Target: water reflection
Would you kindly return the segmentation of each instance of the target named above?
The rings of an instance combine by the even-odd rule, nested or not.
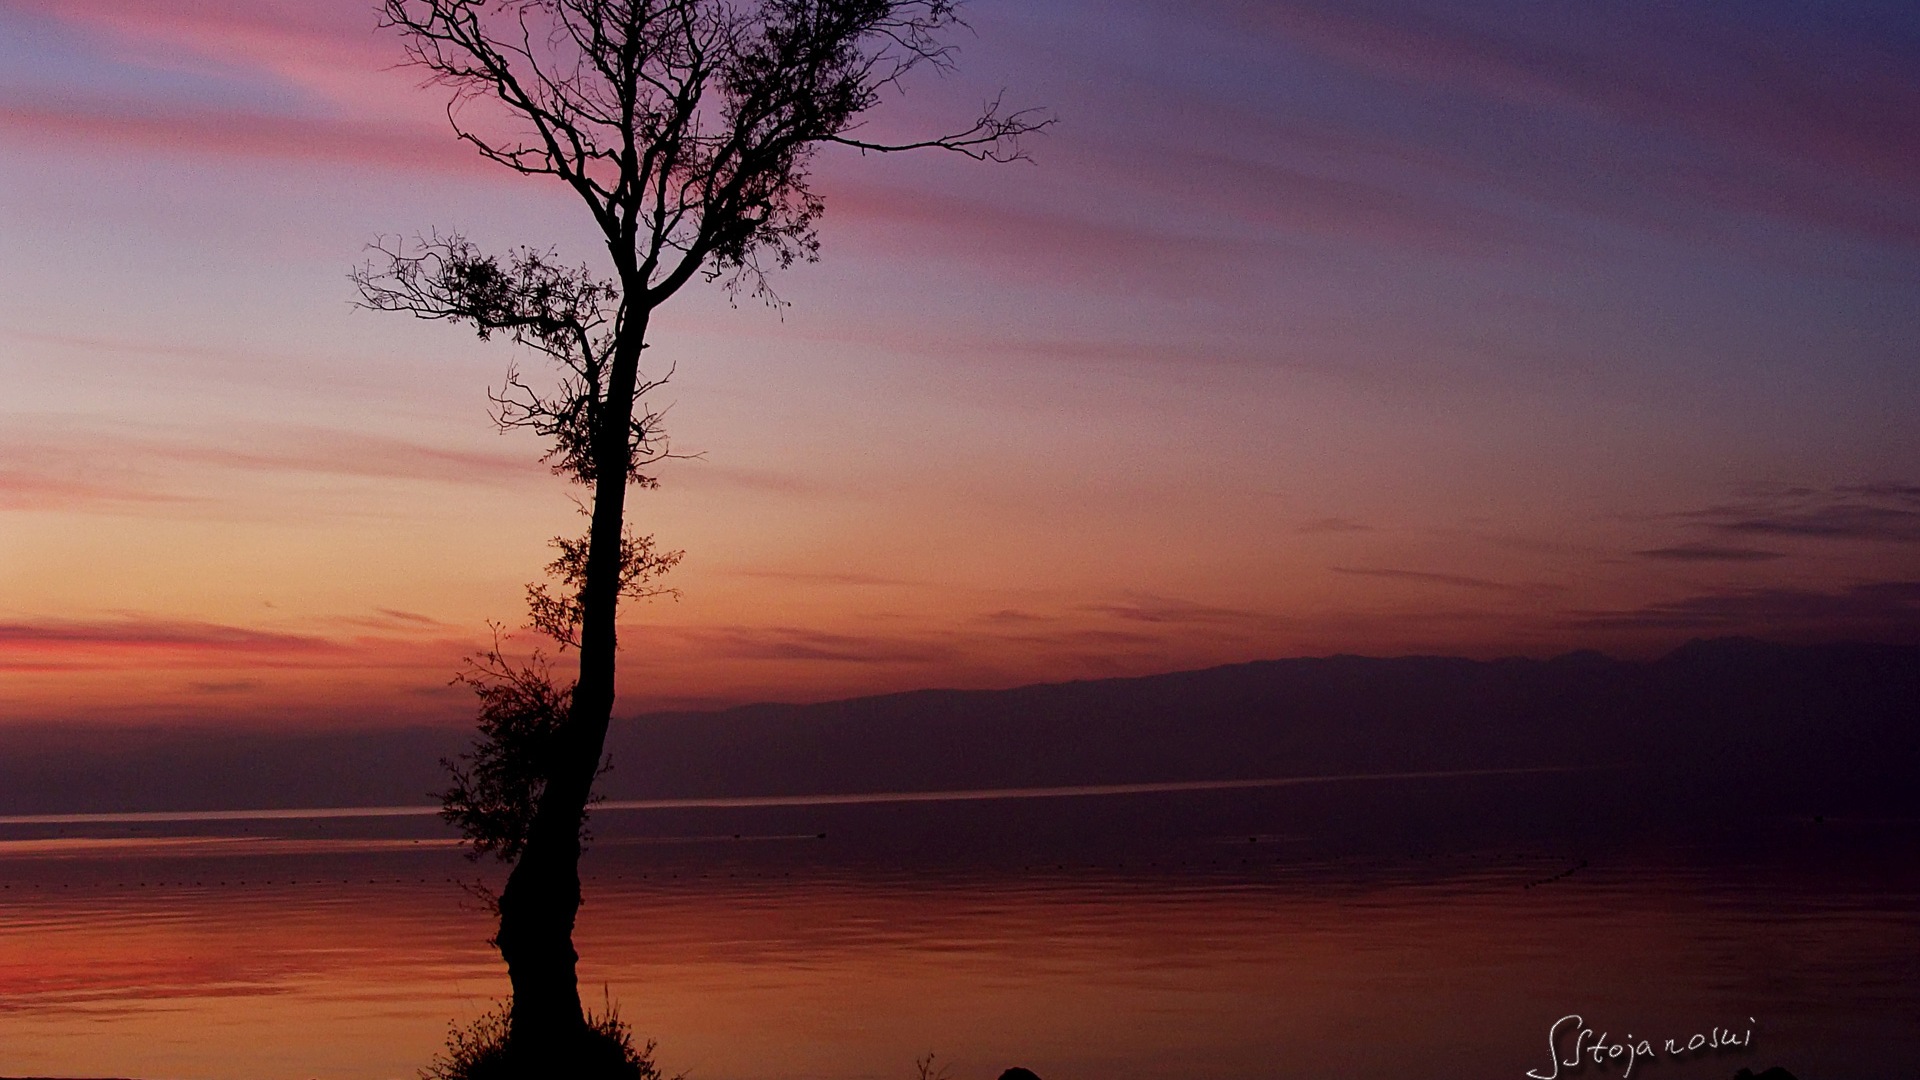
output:
[[[965,823],[913,807],[842,808],[828,819],[770,813],[603,822],[590,860],[579,942],[588,997],[616,1000],[669,1068],[697,1078],[911,1077],[915,1059],[933,1050],[959,1080],[990,1078],[1015,1061],[1055,1078],[1520,1076],[1547,1063],[1546,1035],[1555,1018],[1577,1011],[1596,1027],[1658,1039],[1756,1019],[1752,1052],[1642,1065],[1635,1075],[1724,1079],[1737,1068],[1784,1064],[1807,1079],[1903,1075],[1920,1061],[1920,907],[1910,874],[1885,856],[1910,847],[1909,827],[1814,835],[1704,862],[1695,851],[1464,848],[1445,851],[1319,849],[1289,828],[1173,832],[1120,846],[977,844],[966,859],[930,842]],[[0,1074],[249,1077],[409,1077],[437,1048],[449,1020],[473,1018],[507,989],[486,940],[491,917],[461,886],[478,875],[426,821],[232,823],[161,833],[154,823],[17,827],[0,844]],[[1005,836],[1005,821],[976,825],[980,835]]]

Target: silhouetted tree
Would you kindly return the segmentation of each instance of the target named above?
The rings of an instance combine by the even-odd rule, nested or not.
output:
[[[550,438],[552,467],[592,489],[586,537],[562,542],[563,593],[533,592],[534,624],[578,650],[578,679],[568,688],[482,680],[482,724],[495,724],[505,749],[533,731],[541,760],[518,793],[535,801],[528,820],[473,818],[500,851],[518,854],[499,903],[499,945],[513,989],[507,1043],[528,1061],[562,1061],[585,1032],[571,936],[579,903],[580,829],[601,758],[615,692],[616,612],[619,599],[672,564],[625,530],[626,489],[654,483],[643,470],[666,453],[657,415],[638,404],[653,386],[639,371],[652,312],[696,276],[769,300],[766,273],[817,257],[821,200],[808,183],[813,156],[824,145],[879,152],[935,147],[994,162],[1022,157],[1018,138],[1051,122],[1031,111],[1004,111],[995,100],[964,131],[892,144],[857,137],[863,118],[915,68],[948,66],[954,55],[942,37],[959,24],[954,0],[384,0],[384,21],[404,35],[409,59],[452,93],[448,113],[456,134],[485,157],[523,174],[551,177],[577,194],[601,232],[612,267],[610,278],[562,265],[551,252],[523,247],[503,259],[481,254],[461,235],[377,245],[377,256],[354,276],[367,306],[472,325],[483,338],[499,332],[560,364],[559,387],[540,392],[513,371],[494,400],[500,425],[529,428]],[[486,760],[475,760],[471,779],[488,777]]]

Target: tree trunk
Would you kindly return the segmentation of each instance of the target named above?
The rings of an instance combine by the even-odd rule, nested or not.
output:
[[[572,934],[581,900],[579,875],[580,829],[601,762],[615,694],[616,618],[620,585],[624,508],[630,458],[630,428],[648,312],[629,312],[616,341],[605,401],[594,440],[595,488],[582,603],[579,672],[568,717],[557,733],[543,792],[522,853],[500,898],[497,946],[508,967],[512,993],[508,1037],[517,1057],[545,1065],[577,1059],[587,1032],[578,989]]]

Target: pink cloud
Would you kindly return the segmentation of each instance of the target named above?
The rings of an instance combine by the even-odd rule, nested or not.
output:
[[[322,704],[382,695],[395,677],[410,680],[424,676],[437,687],[479,643],[477,636],[460,635],[443,622],[384,616],[315,620],[348,631],[339,635],[135,613],[89,618],[32,617],[0,621],[0,671],[82,680],[77,686],[82,696],[91,696],[112,686],[97,679],[103,673],[205,672],[222,674],[199,681],[232,681],[234,671],[287,673],[294,683],[282,685],[290,694],[287,704]],[[26,693],[28,703],[41,707],[57,707],[59,695],[44,686]],[[124,708],[137,713],[147,706],[123,689]],[[335,673],[354,673],[343,681]]]
[[[198,156],[259,157],[344,166],[372,166],[404,170],[481,175],[508,175],[506,171],[490,165],[453,140],[451,133],[380,122],[297,117],[204,109],[154,113],[120,103],[97,103],[89,107],[15,102],[0,105],[0,133],[44,143],[93,143],[119,148],[131,147]]]
[[[1520,585],[1461,575],[1396,568],[1364,568],[1335,566],[1328,569],[1340,574],[1455,587],[1523,596],[1542,596],[1564,591],[1562,586],[1546,584]]]
[[[1314,237],[1393,248],[1472,256],[1505,255],[1520,246],[1537,249],[1562,246],[1553,236],[1514,212],[1495,212],[1432,183],[1405,183],[1405,166],[1412,165],[1427,173],[1463,172],[1462,163],[1422,159],[1408,147],[1383,143],[1334,130],[1311,131],[1298,124],[1283,126],[1256,119],[1241,131],[1253,146],[1284,151],[1258,157],[1164,146],[1144,155],[1137,144],[1090,144],[1086,165],[1106,186],[1131,188],[1187,213],[1201,210],[1270,238]],[[1284,157],[1318,158],[1317,170],[1289,164]],[[1383,160],[1401,168],[1381,170]],[[1222,114],[1220,120],[1235,124],[1239,120]]]
[[[340,625],[389,633],[414,634],[429,632],[442,632],[455,629],[451,624],[424,614],[388,608],[375,608],[372,614],[335,616],[326,621]]]
[[[679,637],[707,659],[849,663],[861,665],[928,664],[956,659],[955,648],[942,642],[865,634],[849,634],[787,626],[713,626],[709,627],[681,627],[667,632]]]
[[[171,503],[205,500],[164,490],[176,474],[168,466],[184,466],[195,476],[209,469],[267,472],[313,473],[369,479],[459,484],[510,485],[529,480],[544,482],[546,470],[537,463],[539,450],[529,439],[515,452],[492,453],[449,448],[374,433],[312,428],[261,427],[228,431],[217,443],[207,434],[108,434],[71,428],[14,432],[0,439],[0,449],[27,466],[0,471],[0,504],[19,507],[72,506],[120,502]],[[91,479],[101,475],[122,477],[112,484]]]
[[[188,464],[253,471],[314,472],[374,479],[418,480],[430,482],[500,484],[539,476],[545,471],[536,464],[537,451],[529,445],[525,454],[496,454],[448,449],[401,439],[358,432],[313,429],[266,433],[262,443],[248,448],[207,445],[160,445],[148,443],[131,451],[146,456],[160,456]]]
[[[107,484],[39,473],[24,469],[0,469],[0,510],[28,511],[73,509],[82,507],[119,506],[150,504],[176,504],[194,501],[190,497],[142,489],[138,486]]]
[[[230,0],[175,0],[162,4],[128,0],[19,0],[16,6],[87,32],[104,52],[143,66],[220,73],[237,69],[267,76],[338,105],[372,115],[388,115],[409,105],[394,92],[419,81],[410,73],[390,70],[402,59],[399,39],[378,32],[374,5],[322,0],[298,4],[247,3]]]
[[[1175,296],[1218,296],[1248,289],[1247,272],[1267,262],[1268,254],[1258,241],[1196,235],[1096,220],[1073,212],[1026,208],[948,194],[835,181],[823,186],[828,210],[828,243],[853,242],[882,253],[967,260],[1023,280],[1145,290]],[[925,239],[931,233],[941,237],[938,246],[931,249]]]
[[[5,646],[6,658],[0,666],[12,669],[53,670],[99,666],[104,662],[137,659],[171,661],[190,660],[204,662],[219,660],[250,664],[275,661],[306,660],[343,651],[340,644],[323,638],[198,621],[129,615],[107,620],[48,619],[0,622],[0,646]]]
[[[371,39],[376,26],[374,5],[336,0],[302,0],[295,2],[264,0],[170,0],[162,5],[146,0],[11,0],[10,7],[134,40],[180,42],[273,42],[288,48],[318,49]]]

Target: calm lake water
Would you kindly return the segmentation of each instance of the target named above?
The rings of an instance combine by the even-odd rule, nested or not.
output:
[[[1577,1012],[1593,1030],[1654,1044],[1631,1076],[1726,1079],[1739,1067],[1788,1066],[1804,1080],[1920,1076],[1920,887],[1912,822],[1761,822],[1716,837],[1633,842],[1433,837],[1374,813],[1367,829],[1328,828],[1343,804],[1250,791],[953,803],[627,810],[598,814],[579,937],[583,985],[657,1042],[659,1063],[694,1080],[824,1077],[910,1079],[926,1053],[955,1080],[986,1080],[1019,1063],[1048,1079],[1548,1076],[1550,1026]],[[16,823],[0,826],[0,1075],[136,1076],[146,1078],[409,1078],[442,1044],[449,1022],[473,1020],[506,992],[486,912],[459,884],[495,871],[463,861],[431,817]],[[1718,1027],[1752,1043],[1675,1059],[1660,1048]],[[1604,1069],[1560,1067],[1559,1076],[1622,1076],[1626,1057]]]

